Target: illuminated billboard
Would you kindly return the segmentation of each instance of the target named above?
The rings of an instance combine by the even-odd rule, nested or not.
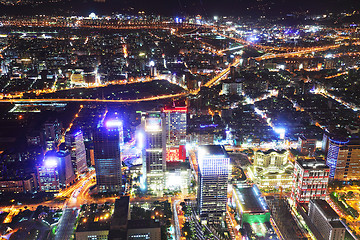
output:
[[[179,152],[179,148],[168,148],[166,151],[166,161],[171,162],[175,161],[179,161],[179,156],[180,156]]]
[[[180,145],[179,147],[175,147],[167,148],[166,153],[166,160],[167,162],[180,161],[184,162],[186,157],[186,150],[184,145]]]

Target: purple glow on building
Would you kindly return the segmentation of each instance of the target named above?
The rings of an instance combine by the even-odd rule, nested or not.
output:
[[[205,128],[212,127],[216,128],[218,125],[219,124],[211,124],[207,125],[200,125],[200,128]]]
[[[56,168],[58,164],[58,161],[56,157],[48,157],[50,158],[46,158],[44,162],[44,166],[48,168]]]
[[[114,119],[116,120],[108,120],[105,125],[106,125],[107,128],[119,128],[123,126],[123,125],[122,121],[118,120]]]

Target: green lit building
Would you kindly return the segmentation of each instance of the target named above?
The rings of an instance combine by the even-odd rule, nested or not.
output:
[[[261,195],[260,190],[254,185],[241,184],[233,185],[233,191],[232,200],[240,216],[241,220],[241,227],[245,223],[253,224],[256,223],[264,223],[270,221],[270,211],[267,205],[265,199]]]

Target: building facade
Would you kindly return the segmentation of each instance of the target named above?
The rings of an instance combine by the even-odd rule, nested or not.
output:
[[[341,223],[339,216],[337,214],[325,200],[317,199],[311,199],[309,206],[309,210],[308,214],[311,221],[320,233],[324,239],[329,240],[345,240],[346,227]]]
[[[117,121],[118,122],[109,122],[109,124],[104,124],[103,126],[99,126],[95,129],[93,137],[94,147],[94,159],[95,163],[96,179],[97,185],[99,192],[120,192],[122,189],[122,173],[121,166],[122,168],[121,157],[122,134],[123,128],[121,122]]]
[[[61,125],[57,119],[53,121],[48,121],[44,123],[43,134],[44,143],[46,150],[54,150],[57,146],[58,143],[60,139],[61,133]]]
[[[308,138],[303,135],[299,137],[299,149],[302,154],[308,156],[314,156],[316,148],[316,145],[317,139]]]
[[[325,161],[323,160],[298,160],[295,162],[293,182],[292,193],[291,197],[294,202],[303,203],[308,203],[312,199],[325,199],[327,191],[330,170]]]
[[[264,152],[260,150],[254,153],[254,163],[251,169],[254,175],[256,183],[263,187],[269,187],[271,188],[276,187],[291,188],[293,181],[292,177],[293,173],[293,165],[288,161],[289,156],[289,152],[285,150],[280,151],[276,151],[272,149]]]
[[[166,161],[184,161],[186,154],[183,153],[185,149],[186,140],[187,120],[187,107],[179,107],[173,106],[175,107],[169,107],[162,109],[166,116],[165,118],[166,124],[166,139],[167,155],[169,156]]]
[[[52,192],[57,192],[64,188],[68,187],[72,183],[75,181],[75,176],[74,171],[72,165],[70,153],[67,151],[61,151],[57,152],[53,151],[48,151],[45,156],[43,163],[37,167],[37,171],[39,186],[39,191]]]
[[[79,131],[71,133],[69,133],[65,136],[65,140],[66,146],[69,150],[71,154],[71,158],[74,170],[75,170],[76,175],[86,172],[88,168],[87,165],[86,155],[86,151],[84,141],[83,134],[81,130],[79,130]]]
[[[327,156],[327,164],[330,168],[330,178],[341,181],[357,180],[360,179],[360,142],[353,140],[341,140],[341,141],[330,138],[329,141],[329,146]]]
[[[143,165],[144,171],[146,178],[146,183],[148,191],[152,191],[156,196],[162,196],[164,188],[165,183],[166,157],[166,140],[165,117],[164,113],[158,112],[147,112],[142,115],[142,124],[145,134],[145,148]]]
[[[281,151],[269,150],[265,152],[259,150],[255,152],[254,157],[254,165],[259,166],[261,166],[265,168],[279,168],[286,165],[288,162],[288,155],[289,155],[288,151],[284,150]]]
[[[37,188],[37,181],[35,173],[30,175],[21,179],[1,179],[0,182],[0,191],[3,192],[21,193],[22,192],[34,192]]]
[[[225,216],[227,204],[227,195],[229,172],[230,159],[223,146],[217,145],[205,145],[199,146],[198,153],[198,168],[199,166],[198,181],[199,185],[198,190],[198,207],[201,221],[210,224],[218,224],[225,219]]]

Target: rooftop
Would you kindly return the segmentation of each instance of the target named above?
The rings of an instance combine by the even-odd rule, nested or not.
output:
[[[303,169],[328,169],[330,168],[326,165],[326,161],[325,160],[315,159],[300,159],[296,161]]]
[[[111,228],[120,228],[124,226],[126,226],[128,220],[129,210],[129,203],[130,199],[129,196],[121,196],[120,198],[115,200],[115,203],[114,212],[112,216]]]
[[[280,154],[283,154],[288,151],[285,149],[279,151],[272,149],[270,149],[266,151],[258,150],[257,152],[263,153],[267,155],[267,154],[271,154],[273,152]]]
[[[345,228],[345,226],[339,221],[331,221],[329,222],[333,229],[334,228]]]
[[[225,157],[229,157],[224,147],[220,145],[203,145],[199,146],[199,153],[201,150],[204,156],[219,155],[223,155]]]
[[[269,211],[268,207],[258,188],[255,186],[240,186],[240,185],[235,187],[236,191],[236,194],[238,197],[241,208],[244,213],[264,213]]]
[[[317,205],[322,211],[325,216],[326,214],[326,218],[332,220],[339,219],[339,217],[338,215],[326,201],[321,199],[312,199],[311,201],[310,199],[310,204],[313,203]]]
[[[129,220],[128,225],[128,229],[136,229],[153,228],[160,228],[160,223],[158,222],[156,222],[152,219],[148,220]]]

